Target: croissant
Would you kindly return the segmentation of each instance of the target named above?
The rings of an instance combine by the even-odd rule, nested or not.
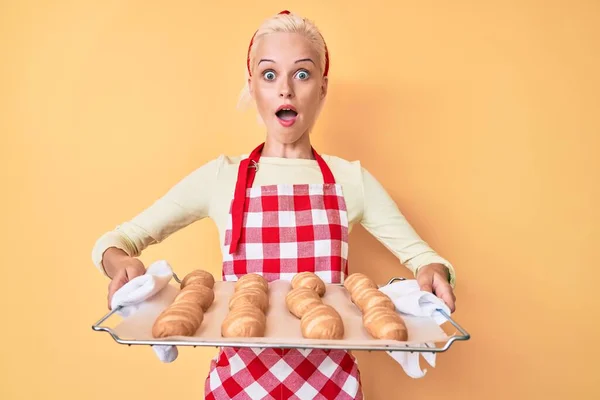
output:
[[[400,316],[394,311],[392,311],[385,307],[379,306],[375,306],[368,309],[363,315],[363,323],[368,332],[374,337],[380,339],[389,339],[393,340],[406,341],[408,337],[406,325]]]
[[[255,287],[243,287],[233,293],[230,299],[229,304],[229,309],[231,310],[236,308],[242,305],[251,304],[258,308],[264,313],[266,312],[269,304],[268,295],[262,289]]]
[[[298,318],[301,318],[307,310],[317,305],[322,304],[320,296],[313,290],[309,288],[299,287],[288,292],[285,299],[288,310],[294,315]]]
[[[379,290],[369,287],[364,286],[357,290],[352,293],[352,299],[354,302],[363,313],[371,307],[380,306],[386,307],[392,311],[395,311],[395,306],[389,297],[385,294]]]
[[[364,274],[360,273],[352,273],[344,282],[344,286],[348,291],[351,294],[357,290],[364,287],[370,287],[376,289],[378,288],[374,281],[372,281],[369,277]]]
[[[302,272],[295,275],[291,282],[292,288],[297,289],[295,288],[304,287],[309,288],[317,292],[319,296],[323,296],[326,292],[326,288],[325,284],[322,279],[315,274],[311,272]]]
[[[193,271],[185,276],[181,283],[180,287],[182,289],[188,285],[193,284],[200,284],[208,287],[212,289],[214,286],[215,282],[214,278],[212,274],[206,271],[197,269]]]
[[[185,299],[187,301],[194,301],[198,303],[202,308],[205,313],[213,302],[215,298],[214,290],[204,285],[196,284],[189,284],[182,289],[175,298],[174,301],[175,302]]]
[[[344,336],[344,327],[342,319],[338,312],[332,307],[328,305],[322,304],[314,307],[305,312],[301,319],[301,329],[303,337],[313,339],[342,339]]]
[[[204,313],[201,306],[195,301],[187,299],[183,299],[173,303],[162,312],[155,321],[152,330],[152,335],[156,338],[163,338],[171,336],[193,336],[202,323]]]
[[[221,327],[221,335],[224,337],[260,337],[264,336],[266,325],[266,318],[263,312],[258,308],[250,304],[245,304],[237,307],[230,311],[224,320]]]
[[[255,273],[250,273],[252,274],[247,274],[242,276],[235,284],[235,289],[236,291],[242,288],[247,288],[254,287],[261,288],[263,291],[268,292],[268,282],[264,277],[260,275]]]

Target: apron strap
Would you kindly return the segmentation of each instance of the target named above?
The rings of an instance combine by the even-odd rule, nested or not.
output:
[[[232,215],[232,235],[229,253],[232,254],[236,252],[239,241],[241,235],[244,211],[246,200],[246,189],[251,188],[258,168],[257,166],[265,144],[264,142],[253,150],[249,157],[241,161],[239,166],[234,196],[231,213]],[[311,145],[311,149],[323,175],[324,184],[335,184],[335,179],[329,167],[319,154],[318,154]]]

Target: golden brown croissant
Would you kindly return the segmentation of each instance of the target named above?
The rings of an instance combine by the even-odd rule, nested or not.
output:
[[[203,311],[201,306],[195,301],[184,299],[169,305],[157,318],[154,323],[152,330],[153,337],[158,338],[164,338],[170,336],[193,336],[200,326],[203,319]]]
[[[341,317],[337,311],[329,305],[322,304],[314,307],[305,312],[301,319],[301,328],[302,334],[305,338],[316,339],[342,339],[344,336],[344,325]]]
[[[382,306],[387,308],[395,312],[395,306],[389,297],[385,294],[379,290],[369,287],[363,286],[363,287],[354,291],[352,295],[352,298],[354,302],[363,313],[365,312],[370,308],[376,306]]]
[[[214,278],[212,274],[206,271],[197,269],[191,272],[185,276],[181,283],[180,287],[182,289],[188,285],[193,284],[200,284],[208,287],[212,289],[214,286],[215,282]]]
[[[261,288],[253,287],[243,287],[233,293],[230,299],[229,304],[229,309],[231,310],[240,306],[248,304],[254,305],[258,308],[264,313],[267,311],[269,302],[268,301],[268,295]]]
[[[292,288],[297,289],[295,288],[304,287],[309,288],[316,291],[319,296],[323,296],[326,292],[326,288],[325,284],[322,279],[315,274],[311,272],[302,272],[295,275],[291,282]]]
[[[351,294],[357,290],[365,287],[369,287],[377,289],[378,288],[374,281],[364,274],[360,273],[354,273],[344,280],[344,286],[348,291]]]
[[[236,291],[242,288],[247,288],[254,287],[261,288],[263,291],[268,292],[268,281],[262,276],[258,274],[254,273],[250,273],[242,276],[235,284],[235,289]]]
[[[162,311],[153,324],[152,333],[153,337],[162,338],[169,336],[193,336],[200,326],[204,317],[204,313],[213,303],[215,296],[212,288],[214,285],[214,279],[210,273],[200,270],[196,270],[186,275],[181,284],[182,288],[173,301],[166,309]]]
[[[374,337],[380,339],[389,339],[393,340],[406,341],[408,337],[406,326],[400,315],[386,307],[379,306],[375,306],[368,309],[363,315],[363,323],[368,332]]]
[[[313,290],[309,288],[301,287],[289,291],[285,298],[287,307],[290,312],[297,317],[301,318],[308,309],[323,303],[319,295]]]
[[[223,337],[260,337],[264,336],[266,325],[266,318],[264,313],[258,308],[250,304],[245,304],[237,307],[230,311],[224,320],[221,327],[221,333]]]
[[[183,288],[174,299],[174,303],[178,301],[183,299],[197,302],[202,308],[206,312],[213,302],[215,297],[214,291],[210,288],[200,284],[189,284]]]

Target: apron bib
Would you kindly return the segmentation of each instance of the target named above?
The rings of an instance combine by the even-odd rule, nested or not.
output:
[[[313,153],[320,167],[324,180],[324,184],[283,184],[252,187],[263,143],[240,163],[235,195],[230,211],[223,248],[223,281],[235,281],[247,273],[258,273],[270,281],[279,279],[291,280],[297,272],[312,271],[327,283],[342,283],[348,272],[348,216],[341,185],[337,184],[327,164],[313,149]],[[345,350],[297,349],[263,349],[222,347],[216,358],[211,361],[210,371],[205,383],[205,399],[363,399],[360,376],[355,357]]]

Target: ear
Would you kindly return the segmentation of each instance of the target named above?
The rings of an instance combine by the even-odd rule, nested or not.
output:
[[[320,94],[321,99],[324,99],[326,97],[328,90],[328,77],[326,76],[324,76],[322,80],[321,89],[321,96]]]
[[[248,77],[248,83],[249,93],[252,97],[253,95],[252,79],[253,78],[249,77]]]

